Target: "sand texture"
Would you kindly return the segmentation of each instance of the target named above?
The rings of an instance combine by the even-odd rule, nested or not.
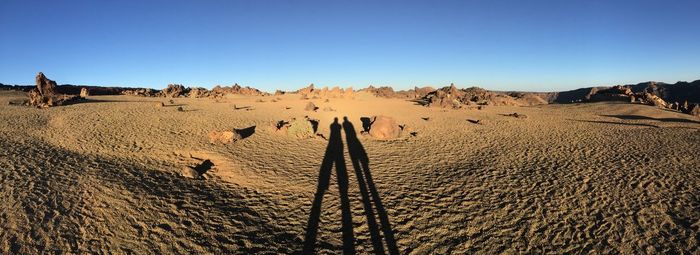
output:
[[[301,99],[296,93],[277,96],[228,96],[218,99],[175,98],[171,104],[167,99],[129,96],[90,96],[80,103],[45,109],[9,105],[10,101],[26,97],[24,93],[0,90],[0,254],[35,254],[39,253],[232,254],[248,253],[293,254],[314,251],[322,255],[346,252],[399,254],[594,253],[615,254],[673,253],[700,254],[700,118],[646,105],[623,103],[592,103],[525,107],[495,106],[457,110],[423,107],[407,100],[380,98],[361,92],[352,99]],[[377,140],[363,133],[363,117],[386,115],[405,127],[399,139]],[[319,121],[315,138],[290,137],[273,127],[277,121],[305,118]],[[240,133],[233,142],[210,142],[211,131]],[[320,109],[308,112],[303,108],[311,101]],[[181,176],[185,168],[196,178]]]

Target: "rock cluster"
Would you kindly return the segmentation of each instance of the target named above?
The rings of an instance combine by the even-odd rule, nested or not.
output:
[[[241,87],[240,85],[236,84],[232,86],[217,86],[210,90],[199,87],[189,88],[191,87],[186,87],[180,84],[170,84],[164,89],[159,91],[150,89],[138,89],[124,90],[121,94],[126,95],[153,97],[160,97],[175,98],[179,97],[202,98],[208,98],[219,99],[231,94],[255,96],[264,96],[269,94],[256,89],[248,87]]]
[[[157,91],[152,89],[145,88],[143,89],[134,89],[126,90],[122,91],[122,95],[138,96],[149,97],[154,97],[158,93]]]
[[[452,83],[449,87],[445,87],[431,92],[424,96],[421,100],[425,106],[456,109],[464,106],[479,105],[510,106],[526,106],[542,104],[546,104],[548,102],[534,94],[522,93],[514,93],[508,94],[492,92],[478,87],[472,87],[464,89],[458,89]]]
[[[315,88],[313,83],[308,86],[298,90],[296,93],[302,95],[301,99],[308,99],[313,98],[311,99],[328,98],[343,98],[354,99],[355,95],[354,90],[350,87],[343,89],[337,86],[332,88],[324,87],[320,89]]]
[[[155,95],[162,97],[172,98],[176,98],[180,96],[186,94],[184,93],[189,92],[183,85],[179,84],[168,84],[168,86],[164,89]]]

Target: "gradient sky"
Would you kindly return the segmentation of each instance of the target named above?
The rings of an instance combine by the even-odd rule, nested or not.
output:
[[[460,87],[478,86],[496,90],[548,91],[570,89],[587,86],[633,83],[652,80],[668,82],[700,80],[700,1],[382,1],[191,1],[60,1],[2,0],[0,4],[0,82],[8,84],[33,84],[36,73],[41,71],[59,83],[162,88],[170,83],[207,87],[237,83],[271,91],[278,89],[292,90],[313,83],[319,86],[392,86],[399,89],[428,85],[439,87],[453,82]]]

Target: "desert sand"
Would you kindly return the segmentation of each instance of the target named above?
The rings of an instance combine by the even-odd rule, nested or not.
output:
[[[279,96],[228,96],[220,100],[184,98],[171,99],[128,96],[91,96],[79,103],[44,109],[10,105],[10,101],[26,98],[26,93],[0,90],[0,253],[133,253],[140,254],[181,253],[207,254],[238,253],[294,254],[313,251],[324,255],[345,252],[402,254],[589,253],[700,253],[700,118],[646,105],[610,102],[522,107],[496,106],[458,110],[424,107],[408,100],[380,98],[361,92],[353,99],[301,99],[296,93]],[[399,139],[378,140],[362,133],[362,117],[388,115],[406,127]],[[318,136],[311,138],[290,137],[273,130],[274,122],[307,116],[318,120]],[[248,134],[232,143],[210,143],[209,132],[248,129]],[[183,168],[203,172],[203,178],[182,177]],[[316,112],[303,110],[309,101],[319,108]]]

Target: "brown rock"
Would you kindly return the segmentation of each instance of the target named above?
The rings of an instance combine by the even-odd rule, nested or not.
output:
[[[162,102],[156,102],[155,105],[157,107],[163,107],[166,105]]]
[[[35,78],[36,82],[36,89],[38,90],[39,94],[46,97],[53,96],[55,93],[56,86],[57,86],[55,81],[49,79],[41,72],[39,72]]]
[[[375,116],[371,118],[371,122],[369,130],[369,134],[374,138],[379,139],[391,139],[398,138],[401,133],[401,128],[393,118],[385,116]]]

